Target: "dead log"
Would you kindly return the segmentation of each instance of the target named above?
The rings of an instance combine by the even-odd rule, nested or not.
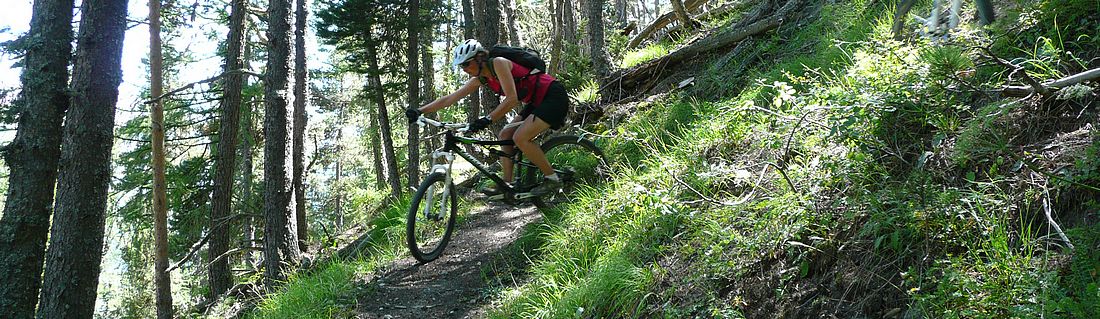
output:
[[[663,57],[652,60],[630,69],[617,72],[607,84],[601,88],[602,102],[613,102],[622,98],[621,92],[646,91],[654,85],[666,68],[675,67],[689,58],[730,46],[752,36],[758,35],[777,28],[787,20],[795,8],[799,7],[803,0],[789,0],[774,14],[743,26],[717,31],[687,46],[681,48]],[[758,7],[756,12],[769,12],[771,7],[770,3],[766,2]],[[617,91],[621,94],[609,94],[611,90]]]
[[[679,19],[682,26],[685,26],[690,29],[694,29],[700,27],[702,24],[692,18],[685,7],[682,0],[669,0],[673,8],[673,12],[677,17]]]
[[[665,27],[676,20],[676,12],[669,12],[662,15],[647,26],[627,44],[627,49],[632,49],[636,47],[644,41],[652,36],[657,31]],[[697,9],[707,2],[707,0],[689,0],[685,5],[686,11],[693,11]]]
[[[1100,67],[1056,80],[1044,82],[1040,84],[1038,89],[1034,86],[1005,86],[1002,90],[1003,95],[1011,97],[1023,97],[1037,92],[1043,94],[1050,92],[1076,84],[1088,81],[1092,81],[1100,79]]]
[[[728,3],[720,7],[709,10],[697,15],[694,19],[698,21],[707,21],[721,16],[733,11],[740,9],[750,3],[746,1],[739,1],[732,3]],[[683,31],[684,27],[683,25],[679,25],[672,28],[660,36],[656,37],[659,39],[671,34]]]

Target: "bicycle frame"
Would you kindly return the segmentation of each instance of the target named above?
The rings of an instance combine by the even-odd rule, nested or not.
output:
[[[503,190],[502,194],[496,195],[489,198],[491,200],[505,199],[510,200],[522,200],[536,196],[525,192],[535,185],[510,185],[499,175],[492,172],[487,165],[459,146],[459,144],[485,146],[514,146],[514,140],[483,140],[461,136],[455,133],[461,131],[465,131],[465,124],[448,124],[421,117],[418,122],[444,129],[444,142],[441,148],[432,152],[433,165],[430,172],[440,172],[446,176],[445,187],[450,188],[452,181],[453,162],[456,154],[464,159],[482,174],[498,185],[499,189]],[[526,167],[530,169],[537,169],[533,164],[521,161],[521,152],[516,148],[512,154],[503,153],[503,151],[492,149],[489,154],[494,155],[511,157],[514,165]],[[450,189],[444,189],[443,196],[449,195]]]

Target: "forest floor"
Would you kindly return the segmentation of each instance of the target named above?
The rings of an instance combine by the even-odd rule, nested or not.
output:
[[[397,260],[368,276],[355,285],[361,290],[356,294],[356,312],[358,318],[474,318],[483,317],[492,298],[491,292],[503,285],[517,286],[528,262],[511,247],[523,233],[525,226],[542,218],[538,209],[532,206],[513,206],[500,203],[490,203],[467,216],[465,221],[457,225],[450,243],[440,258],[428,263],[420,263],[410,256]]]

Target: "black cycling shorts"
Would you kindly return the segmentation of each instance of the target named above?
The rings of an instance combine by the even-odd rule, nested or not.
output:
[[[562,128],[565,124],[565,120],[569,109],[569,98],[565,89],[558,81],[552,81],[544,98],[539,105],[529,104],[520,112],[520,117],[526,119],[528,115],[533,114],[538,118],[550,124],[551,128],[555,130]]]

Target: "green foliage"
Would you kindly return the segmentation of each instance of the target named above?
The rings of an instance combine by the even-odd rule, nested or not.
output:
[[[1074,251],[1070,260],[1069,273],[1056,279],[1060,289],[1048,296],[1057,315],[1069,318],[1088,318],[1100,316],[1100,226],[1094,225],[1072,230],[1067,234],[1078,248]]]
[[[590,80],[576,90],[575,89],[575,93],[571,94],[574,99],[583,104],[589,104],[598,102],[600,97],[599,90],[599,84],[594,80]]]

